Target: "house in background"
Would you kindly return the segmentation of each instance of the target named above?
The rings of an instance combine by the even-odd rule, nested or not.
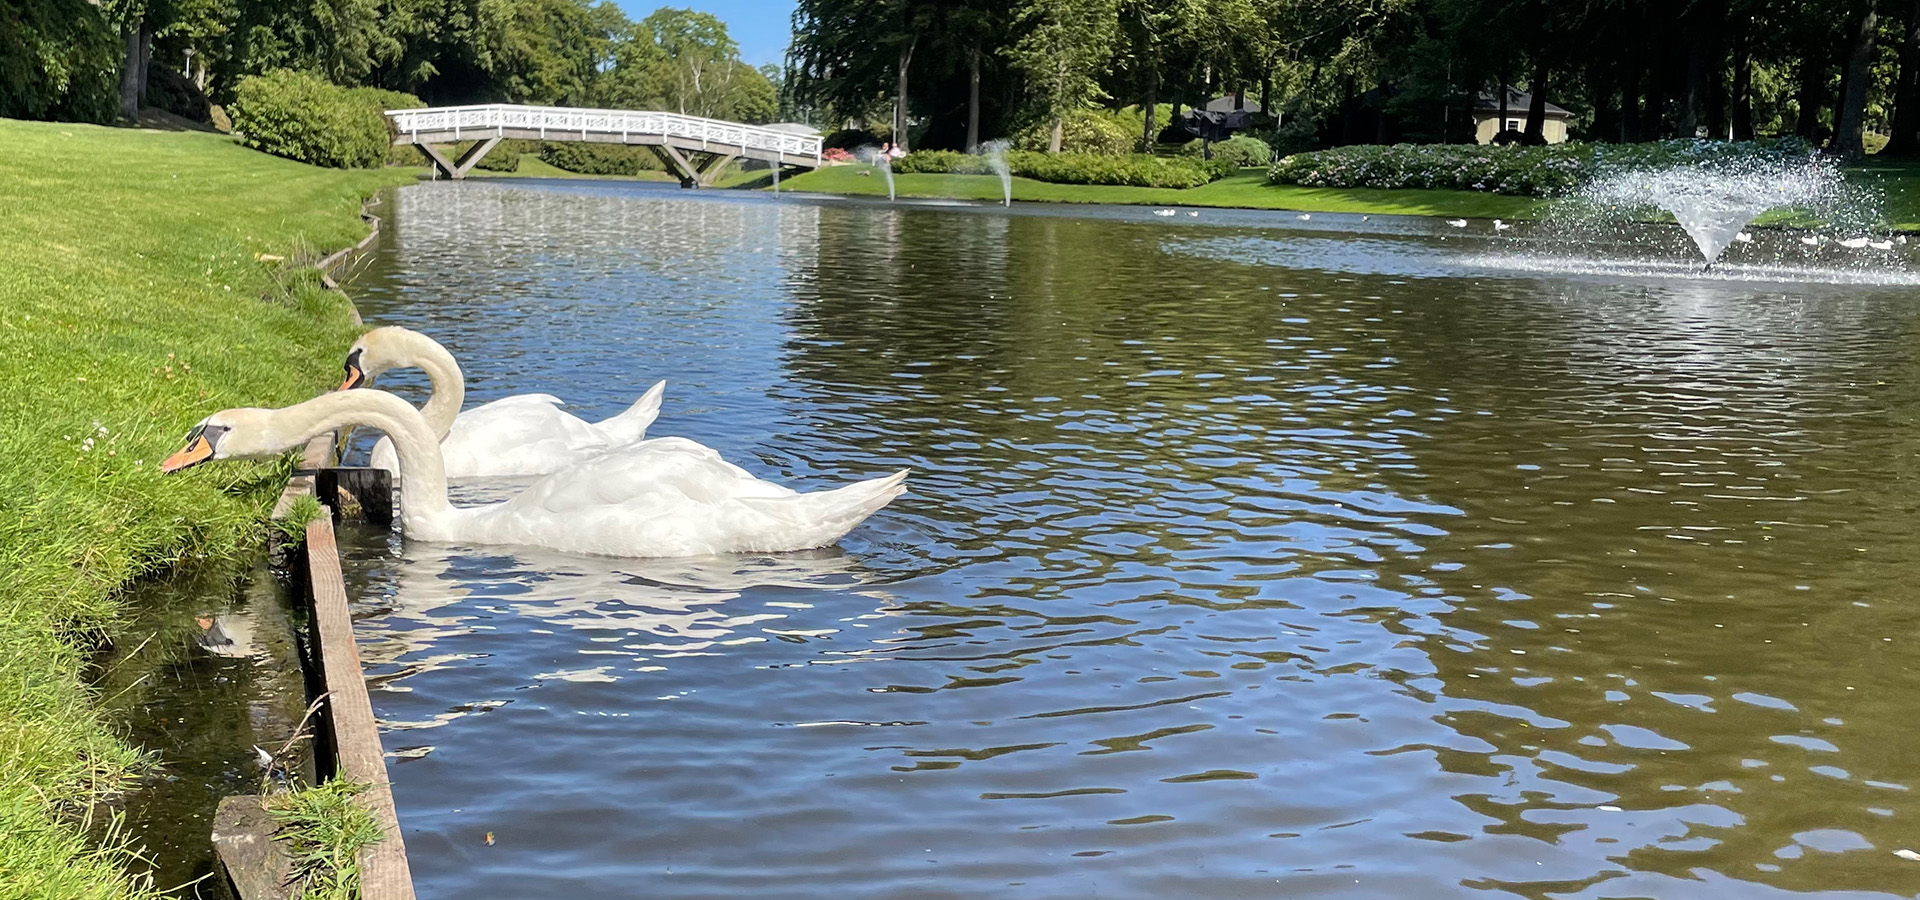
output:
[[[1473,113],[1475,122],[1475,140],[1481,144],[1488,144],[1502,131],[1524,132],[1528,113],[1533,99],[1531,93],[1509,89],[1506,114],[1503,121],[1497,89],[1479,93],[1476,99]],[[1568,138],[1568,123],[1572,114],[1566,109],[1547,101],[1544,106],[1543,138],[1549,144],[1565,142]]]

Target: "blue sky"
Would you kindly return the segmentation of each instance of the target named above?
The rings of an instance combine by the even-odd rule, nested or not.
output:
[[[756,66],[769,62],[781,63],[789,40],[794,0],[616,0],[617,4],[634,20],[642,18],[662,6],[685,8],[711,13],[726,23],[729,33],[740,46],[742,60]]]

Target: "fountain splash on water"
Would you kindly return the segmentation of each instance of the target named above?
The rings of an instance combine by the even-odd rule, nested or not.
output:
[[[1694,242],[1708,267],[1712,266],[1748,224],[1767,211],[1784,207],[1801,208],[1828,217],[1844,197],[1844,183],[1837,165],[1825,157],[1783,160],[1759,158],[1691,163],[1660,169],[1632,169],[1598,179],[1577,196],[1611,210],[1635,211],[1656,208],[1669,212]]]
[[[1006,155],[1010,143],[1003,139],[987,142],[979,147],[990,169],[999,177],[1003,192],[1003,206],[1011,207],[1011,177]]]
[[[892,202],[896,200],[893,173],[891,167],[891,157],[880,149],[871,145],[859,147],[855,151],[855,155],[860,161],[876,168],[883,174],[887,185],[889,201]]]

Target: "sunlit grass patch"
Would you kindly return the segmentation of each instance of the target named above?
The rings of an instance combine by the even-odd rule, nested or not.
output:
[[[358,852],[382,839],[380,828],[371,813],[353,800],[368,786],[344,780],[336,780],[269,798],[266,809],[281,826],[275,839],[285,841],[301,885],[299,900],[357,900],[360,895],[361,873]]]
[[[104,792],[119,788],[138,757],[103,722],[79,676],[89,643],[119,613],[115,591],[130,580],[186,560],[234,557],[258,539],[260,517],[283,479],[285,463],[222,467],[162,478],[156,467],[193,422],[229,406],[275,406],[303,399],[332,386],[338,355],[355,333],[345,301],[296,268],[322,250],[346,246],[366,232],[357,214],[362,197],[407,173],[316,169],[243,149],[223,136],[0,120],[0,332],[0,580],[0,897],[63,898],[141,896],[113,858],[90,850],[81,835],[81,815]]]

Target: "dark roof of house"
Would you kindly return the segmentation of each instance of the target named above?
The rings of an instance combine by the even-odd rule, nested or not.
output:
[[[1209,112],[1229,112],[1236,111],[1234,95],[1229,94],[1211,99],[1204,105],[1203,109]],[[1257,100],[1243,95],[1242,105],[1237,109],[1250,113],[1259,113],[1263,111],[1261,106]]]
[[[1518,114],[1523,116],[1531,108],[1532,98],[1531,93],[1509,89],[1508,94],[1508,115]],[[1499,112],[1499,103],[1496,89],[1481,92],[1476,98],[1475,107],[1476,111]],[[1547,116],[1571,117],[1570,111],[1549,101],[1543,105]]]

